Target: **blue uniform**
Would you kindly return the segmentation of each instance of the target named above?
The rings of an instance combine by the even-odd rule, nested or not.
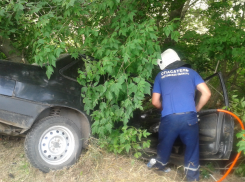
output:
[[[186,146],[185,156],[185,160],[184,164],[187,177],[188,181],[192,181],[199,180],[199,134],[198,121],[195,107],[195,103],[194,99],[196,87],[199,84],[204,82],[200,75],[192,69],[185,67],[180,67],[180,68],[168,70],[166,69],[162,71],[157,75],[155,80],[153,89],[153,93],[157,93],[161,94],[162,102],[162,107],[163,109],[161,113],[162,116],[161,121],[159,128],[159,143],[157,149],[157,161],[156,165],[161,171],[167,163],[169,159],[174,141],[179,136],[182,141]]]
[[[181,67],[176,69],[170,70],[164,70],[159,73],[156,77],[154,84],[153,91],[153,93],[157,93],[161,94],[162,100],[162,107],[163,109],[161,113],[163,117],[170,114],[177,113],[188,112],[192,111],[196,112],[194,99],[196,87],[199,84],[204,82],[200,75],[196,72],[189,68]]]

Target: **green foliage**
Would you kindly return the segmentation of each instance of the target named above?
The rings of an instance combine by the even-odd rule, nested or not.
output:
[[[244,125],[245,125],[244,120],[245,122],[245,101],[244,97],[241,99],[238,98],[237,95],[233,95],[232,98],[231,105],[231,109],[234,113],[235,114],[242,120]],[[237,142],[238,152],[242,151],[245,155],[245,130],[243,130],[236,133],[236,136],[239,140],[238,144]],[[242,169],[242,166],[241,167]]]
[[[243,164],[241,163],[237,168],[235,171],[236,174],[242,177],[244,177],[245,175],[245,164]]]
[[[186,58],[198,72],[207,72],[222,71],[226,82],[226,78],[231,76],[235,72],[229,73],[234,67],[237,64],[244,66],[244,48],[245,43],[244,38],[244,15],[240,14],[245,5],[244,2],[224,1],[220,0],[218,1],[207,1],[207,9],[193,8],[190,11],[190,12],[186,18],[182,23],[183,27],[183,37],[180,38],[180,44],[176,47],[178,47],[182,50],[184,58]]]
[[[6,57],[4,53],[0,52],[0,59],[6,59]]]
[[[150,145],[150,140],[143,140],[142,142],[142,138],[146,138],[149,134],[146,130],[137,129],[133,127],[131,127],[125,126],[121,128],[121,131],[117,129],[118,130],[113,130],[110,135],[104,138],[100,139],[100,146],[102,147],[106,147],[109,151],[113,151],[115,153],[120,153],[124,151],[126,151],[128,154],[130,150],[131,151],[134,152],[134,156],[137,158],[141,156],[142,155],[140,151],[145,148],[148,148]]]
[[[11,40],[12,45],[20,50],[30,63],[35,62],[41,66],[45,65],[47,76],[50,77],[56,64],[56,59],[64,52],[70,53],[72,57],[77,58],[79,54],[84,54],[92,56],[99,61],[94,61],[86,60],[85,64],[86,68],[84,72],[80,70],[79,83],[83,86],[82,93],[85,111],[92,116],[93,121],[92,130],[93,134],[97,135],[103,140],[107,141],[109,149],[119,153],[123,151],[129,152],[130,149],[137,149],[149,147],[149,142],[140,140],[150,134],[145,131],[127,127],[128,120],[132,117],[134,109],[143,109],[142,104],[145,94],[150,94],[150,85],[146,80],[151,79],[152,71],[157,58],[159,58],[161,53],[159,40],[169,37],[177,41],[180,35],[176,30],[177,22],[177,18],[167,24],[162,24],[160,29],[154,17],[157,11],[162,8],[163,4],[154,0],[126,0],[122,1],[116,0],[55,0],[51,1],[45,0],[34,1],[30,0],[20,0],[14,1],[4,0],[0,2],[1,7],[0,14],[0,37]],[[140,154],[136,152],[135,156],[139,158]],[[120,140],[112,140],[115,138],[120,138]],[[165,5],[170,6],[169,2]]]
[[[75,42],[73,40],[77,34],[81,21],[78,15],[87,14],[81,10],[84,2],[79,0],[62,0],[46,1],[48,0],[32,1],[31,0],[25,1],[20,0],[15,1],[4,0],[0,2],[1,9],[0,12],[0,37],[12,40],[12,45],[17,48],[22,49],[23,55],[27,58],[30,63],[35,62],[41,65],[46,64],[47,72],[47,76],[50,77],[56,64],[55,62],[61,53],[68,52],[74,57],[76,57],[78,50],[74,51]],[[79,37],[77,42],[82,41],[83,37]]]
[[[235,23],[229,20],[218,19],[215,24],[211,26],[207,34],[199,34],[194,31],[187,31],[184,36],[182,40],[190,40],[190,44],[188,46],[191,50],[189,59],[193,56],[193,65],[196,65],[198,70],[201,71],[211,72],[215,71],[218,60],[220,68],[224,68],[223,71],[228,71],[234,66],[235,62],[237,62],[244,66],[245,55],[240,53],[245,51],[244,49],[245,41],[243,37],[245,33],[243,29],[240,29],[235,26]],[[195,37],[195,39],[192,38]]]
[[[98,3],[100,1],[94,1],[85,8],[97,10],[93,13],[95,18],[87,20],[86,25],[80,29],[81,34],[84,34],[86,38],[82,46],[85,54],[93,55],[98,61],[92,61],[86,60],[86,69],[84,72],[80,71],[79,83],[83,85],[82,94],[84,98],[85,108],[87,114],[93,113],[91,115],[94,121],[92,128],[92,133],[98,135],[101,140],[101,147],[105,146],[111,151],[118,153],[125,151],[135,150],[135,157],[140,157],[141,153],[136,151],[150,146],[149,141],[141,141],[142,138],[146,138],[149,134],[146,130],[142,130],[126,126],[129,120],[133,115],[135,109],[143,109],[142,104],[145,94],[150,94],[150,85],[146,80],[151,77],[153,67],[156,63],[156,59],[160,56],[160,49],[158,41],[157,30],[154,20],[146,16],[139,21],[134,18],[138,12],[137,9],[138,1],[124,1],[120,3],[116,1],[105,1]],[[110,21],[110,25],[100,26],[101,21]]]
[[[171,35],[171,39],[175,41],[176,42],[178,42],[178,40],[180,36],[180,35],[179,31],[176,31],[176,30],[180,23],[179,21],[180,19],[178,18],[176,18],[170,21],[171,22],[166,23],[165,27],[162,29],[162,33],[166,35],[166,37],[170,37],[168,36]]]
[[[215,171],[215,164],[211,162],[207,162],[204,166],[204,167],[201,168],[201,170],[200,175],[201,175],[203,179],[209,179],[210,177],[210,171]]]
[[[240,152],[241,150],[245,155],[245,130],[242,131],[236,134],[237,138],[241,140],[237,143],[238,148],[239,147],[238,151]]]
[[[231,103],[231,107],[230,107],[233,113],[237,115],[242,121],[245,121],[245,101],[244,97],[240,99],[239,100],[238,95],[232,95],[231,100],[232,98]]]
[[[244,46],[240,46],[245,44],[245,42],[243,38],[245,32],[241,29],[236,28],[235,23],[230,20],[221,20],[221,19],[213,25],[210,29],[211,36],[204,36],[200,47],[200,51],[204,54],[205,54],[209,57],[214,60],[225,60],[243,62],[245,59],[244,55],[239,54],[244,51]]]
[[[204,10],[193,6],[189,1],[183,0],[174,1],[170,0],[163,1],[149,0],[54,0],[41,0],[37,1],[29,0],[1,0],[0,5],[0,37],[11,40],[11,45],[18,49],[30,63],[35,62],[46,66],[48,78],[52,73],[57,59],[61,53],[69,53],[76,59],[80,53],[94,56],[98,61],[86,60],[86,68],[84,72],[80,71],[79,83],[83,86],[82,94],[86,112],[92,116],[94,123],[92,127],[93,133],[108,142],[110,151],[117,145],[115,152],[127,151],[130,143],[131,149],[137,149],[133,145],[139,141],[139,136],[143,136],[144,131],[126,127],[128,120],[133,116],[132,112],[136,109],[142,109],[142,105],[145,94],[150,94],[150,86],[146,80],[152,80],[154,65],[162,50],[169,46],[175,48],[182,58],[187,60],[199,72],[205,72],[205,75],[209,75],[215,71],[222,71],[226,81],[233,77],[228,89],[233,90],[239,86],[244,91],[244,72],[240,72],[235,76],[237,68],[244,66],[245,55],[244,22],[244,2],[227,0],[210,1],[204,1],[208,8]],[[115,139],[115,132],[124,139],[111,143],[113,136]],[[234,111],[238,113],[243,111],[236,106],[234,102]],[[4,54],[0,53],[0,58],[6,58]],[[127,139],[125,135],[130,135],[131,139]],[[200,31],[200,27],[205,27]],[[241,80],[236,84],[236,80]],[[240,113],[242,118],[244,114]],[[132,130],[131,134],[127,132]],[[187,10],[188,5],[191,5]]]

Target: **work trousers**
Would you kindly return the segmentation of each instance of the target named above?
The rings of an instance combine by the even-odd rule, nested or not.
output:
[[[156,166],[159,170],[163,170],[169,159],[172,149],[174,143],[177,137],[179,136],[181,140],[186,146],[184,163],[185,173],[188,181],[199,181],[199,133],[198,120],[196,112],[189,112],[187,113],[178,113],[165,116],[161,118],[161,122],[159,128],[159,133],[157,151],[157,161]]]

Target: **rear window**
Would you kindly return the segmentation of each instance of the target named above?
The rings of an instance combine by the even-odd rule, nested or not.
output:
[[[83,60],[81,59],[82,60],[75,61],[71,63],[65,67],[60,70],[60,72],[62,75],[63,76],[74,81],[76,81],[78,76],[79,76],[78,72],[79,68],[82,72],[83,71],[85,70],[85,64]]]

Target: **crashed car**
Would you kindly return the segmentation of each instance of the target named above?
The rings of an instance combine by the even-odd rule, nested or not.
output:
[[[81,87],[76,80],[78,76],[77,68],[84,68],[83,56],[76,60],[67,55],[57,60],[55,69],[50,79],[47,78],[45,67],[16,63],[0,60],[0,135],[21,136],[26,136],[25,141],[25,153],[31,164],[42,171],[47,172],[69,166],[75,163],[80,156],[81,149],[86,147],[91,131],[91,126],[89,118],[84,111],[84,107],[81,96]]]
[[[83,69],[85,56],[81,56],[75,60],[68,55],[57,60],[55,69],[49,80],[46,75],[46,69],[43,67],[16,63],[0,60],[0,135],[21,136],[26,136],[25,141],[25,149],[26,155],[32,165],[44,172],[60,169],[75,163],[80,156],[81,149],[87,147],[87,142],[91,132],[91,125],[89,117],[84,113],[84,107],[81,96],[81,87],[75,79],[78,77],[77,68]],[[231,116],[211,109],[228,107],[228,98],[224,82],[221,74],[217,73],[206,79],[206,82],[212,92],[213,97],[199,115],[200,137],[200,160],[228,160],[231,154],[233,142],[234,119]],[[131,124],[137,127],[145,128],[153,134],[150,136],[151,142],[151,147],[147,152],[148,156],[156,156],[157,137],[159,121],[160,121],[160,112],[155,109],[151,109],[139,114],[135,113]],[[170,162],[177,164],[183,164],[185,147],[178,138],[173,147]],[[198,92],[195,97],[198,101]]]
[[[217,73],[205,79],[205,81],[212,93],[212,96],[209,101],[203,109],[198,113],[199,129],[199,136],[200,158],[200,164],[206,164],[206,162],[215,161],[214,167],[219,167],[219,161],[224,161],[229,159],[231,155],[233,145],[234,125],[234,120],[232,116],[223,112],[218,112],[217,109],[225,108],[229,108],[229,103],[226,89],[224,81],[221,73]],[[152,108],[134,115],[134,119],[131,121],[132,125],[138,128],[139,127],[146,129],[151,133],[150,137],[151,143],[151,147],[146,151],[146,155],[143,157],[147,159],[156,157],[157,153],[158,135],[158,130],[161,114],[159,110],[154,108]],[[177,138],[173,146],[172,151],[169,162],[178,166],[184,164],[185,145],[181,142],[180,138]],[[200,97],[200,93],[197,90],[195,98],[197,104]]]

